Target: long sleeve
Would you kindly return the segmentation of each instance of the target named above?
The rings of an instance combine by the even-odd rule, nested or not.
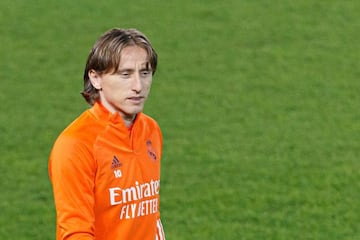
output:
[[[94,181],[96,165],[92,159],[91,153],[87,150],[85,146],[70,138],[63,136],[56,141],[50,156],[49,167],[49,173],[51,181],[53,185],[54,198],[57,212],[57,240],[94,240],[94,226],[95,222],[94,209]]]

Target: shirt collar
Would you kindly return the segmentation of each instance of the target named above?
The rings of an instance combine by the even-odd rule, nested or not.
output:
[[[114,113],[112,113],[105,108],[99,101],[96,101],[90,111],[96,116],[96,118],[107,121],[109,121],[115,124],[119,124],[119,123],[125,126],[125,124],[122,118],[118,112]],[[135,124],[140,117],[141,113],[138,113],[134,121],[133,125]]]
[[[123,124],[123,121],[119,113],[112,113],[105,108],[101,103],[97,101],[93,106],[90,111],[99,119],[109,121],[116,124],[122,122]]]

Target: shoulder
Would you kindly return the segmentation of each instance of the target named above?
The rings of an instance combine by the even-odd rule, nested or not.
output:
[[[73,172],[77,169],[84,168],[85,165],[89,169],[95,168],[96,163],[91,160],[93,157],[93,142],[95,141],[97,132],[101,125],[91,115],[90,111],[85,111],[62,131],[55,141],[52,147],[49,158],[49,167],[52,173],[58,171],[66,171]]]
[[[156,131],[160,133],[161,133],[161,130],[159,125],[157,121],[148,115],[144,113],[140,113],[137,117],[137,124],[141,126],[141,128],[147,130],[152,131]]]
[[[85,111],[66,127],[61,133],[58,138],[59,139],[69,139],[73,141],[85,141],[93,139],[94,135],[95,137],[101,129],[104,128],[105,124],[102,120],[97,118],[91,113],[90,109],[89,109]]]
[[[155,119],[144,113],[140,113],[138,117],[140,121],[146,124],[158,127],[160,128],[159,125]]]
[[[72,155],[76,152],[82,151],[87,148],[91,147],[98,133],[101,132],[101,129],[104,128],[104,124],[93,116],[89,110],[86,110],[65,128],[60,134],[57,138],[53,146],[53,151],[61,153],[62,155],[71,153]]]

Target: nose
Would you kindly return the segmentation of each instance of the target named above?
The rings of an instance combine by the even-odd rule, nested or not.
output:
[[[134,74],[134,75],[132,83],[132,90],[136,92],[137,93],[141,92],[143,85],[142,87],[142,83],[141,78],[139,73],[138,73]]]

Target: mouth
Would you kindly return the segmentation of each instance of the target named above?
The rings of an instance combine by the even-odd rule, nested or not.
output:
[[[131,103],[135,104],[139,104],[143,103],[144,99],[144,97],[140,96],[136,96],[127,98]]]

